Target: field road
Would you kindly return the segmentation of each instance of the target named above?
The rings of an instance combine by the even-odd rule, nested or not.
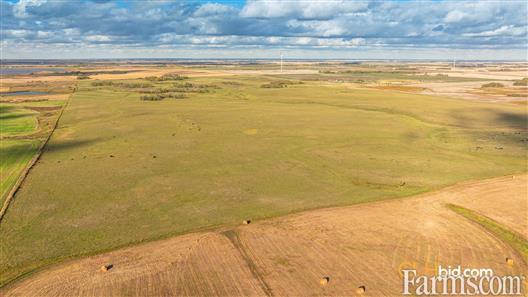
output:
[[[5,296],[195,296],[211,295],[236,296],[320,296],[325,295],[354,296],[359,285],[367,289],[363,296],[401,296],[402,281],[400,275],[402,268],[416,268],[419,274],[433,275],[438,265],[493,269],[496,275],[528,274],[528,266],[516,251],[481,227],[445,207],[445,203],[458,204],[481,213],[522,234],[527,236],[528,175],[517,175],[460,184],[438,191],[409,198],[363,204],[355,206],[317,210],[253,223],[228,230],[190,234],[144,244],[57,265],[29,276],[4,288],[0,295]],[[112,263],[114,267],[105,273],[100,270],[101,265]],[[318,281],[326,275],[331,280],[324,286]],[[506,264],[506,256],[514,260],[513,267]]]

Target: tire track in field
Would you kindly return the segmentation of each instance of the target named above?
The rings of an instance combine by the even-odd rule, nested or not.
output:
[[[236,230],[229,230],[221,233],[228,238],[233,245],[239,252],[253,275],[259,282],[263,291],[265,292],[266,296],[274,296],[271,289],[262,276],[258,268],[253,261],[244,247]]]

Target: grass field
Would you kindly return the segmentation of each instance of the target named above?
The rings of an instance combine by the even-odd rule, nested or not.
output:
[[[37,151],[39,142],[34,140],[15,140],[17,141],[2,140],[0,143],[0,154],[1,158],[0,167],[1,174],[0,189],[1,196],[0,197],[0,205],[3,205],[5,199],[7,194],[15,183],[23,169],[36,152]]]
[[[475,102],[378,90],[354,89],[334,84],[310,81],[281,88],[260,88],[263,84],[275,79],[270,76],[233,76],[189,79],[191,83],[217,86],[206,93],[189,93],[186,98],[143,102],[135,90],[111,86],[93,87],[90,81],[81,81],[38,165],[34,168],[0,226],[0,284],[34,268],[76,255],[90,254],[138,242],[215,226],[239,224],[244,218],[259,219],[320,207],[351,204],[406,196],[439,188],[462,180],[477,179],[525,171],[527,150],[526,109],[519,105]],[[174,82],[143,82],[170,87]]]
[[[36,116],[37,112],[30,110],[24,108],[14,104],[0,104],[0,128],[2,132],[2,136],[7,136],[24,134],[35,131],[38,125]]]
[[[64,103],[61,99],[51,101],[14,103],[0,103],[0,171],[1,175],[0,188],[0,205],[3,205],[7,195],[28,163],[38,150],[40,144],[51,131],[52,125],[58,116],[57,112]]]

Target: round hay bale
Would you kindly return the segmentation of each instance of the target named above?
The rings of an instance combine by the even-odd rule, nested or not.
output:
[[[506,260],[507,265],[509,266],[513,266],[514,262],[512,258],[507,257]]]
[[[251,222],[251,220],[243,220],[243,224],[246,225],[250,224]]]
[[[365,293],[366,289],[366,287],[364,286],[360,286],[356,289],[356,293],[358,294],[362,294]]]
[[[109,270],[113,268],[113,264],[106,264],[102,266],[101,266],[100,270],[103,272],[107,272]]]
[[[330,279],[330,277],[326,276],[324,278],[323,276],[320,280],[320,285],[325,286],[329,283]]]

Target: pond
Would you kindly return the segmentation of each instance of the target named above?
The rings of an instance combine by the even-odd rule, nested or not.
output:
[[[40,72],[46,71],[47,72],[62,72],[66,69],[62,68],[51,68],[33,67],[29,68],[7,67],[1,67],[0,70],[0,75],[25,75]]]
[[[14,92],[0,93],[0,96],[10,96],[27,95],[40,95],[49,94],[49,92],[28,91],[27,91],[18,91]]]

